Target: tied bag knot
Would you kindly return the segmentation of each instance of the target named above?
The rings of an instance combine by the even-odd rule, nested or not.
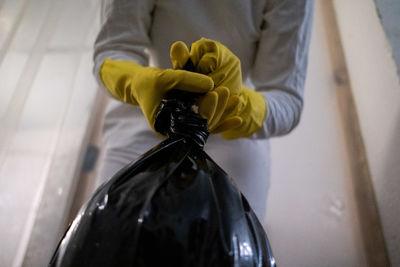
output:
[[[200,115],[195,113],[192,109],[195,99],[197,95],[189,92],[177,90],[171,90],[162,101],[156,116],[155,128],[158,132],[171,138],[179,138],[183,137],[187,140],[193,142],[203,149],[209,135],[207,120],[202,118]]]
[[[192,109],[196,99],[199,95],[194,93],[178,90],[170,90],[161,102],[156,115],[155,128],[158,132],[171,138],[180,138],[182,137],[186,140],[196,144],[201,148],[203,148],[209,135],[207,120],[202,118],[199,114],[195,113]],[[194,72],[195,68],[193,63],[189,58],[184,67],[185,70]]]

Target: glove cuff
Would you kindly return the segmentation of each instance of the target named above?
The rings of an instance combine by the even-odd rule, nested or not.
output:
[[[261,128],[266,117],[266,113],[267,109],[266,102],[262,94],[253,90],[246,88],[244,85],[241,94],[242,99],[243,97],[244,105],[240,112],[238,116],[242,118],[243,122],[239,127],[222,133],[222,137],[226,139],[233,139],[250,136],[256,132]]]

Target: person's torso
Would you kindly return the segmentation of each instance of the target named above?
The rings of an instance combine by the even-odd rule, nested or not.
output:
[[[263,11],[266,4],[266,0],[182,0],[157,0],[155,4],[150,32],[151,45],[149,49],[152,65],[162,68],[171,68],[169,52],[171,44],[179,40],[185,42],[188,46],[202,37],[213,39],[219,41],[228,47],[241,61],[243,75],[244,79],[250,71],[257,47],[257,43],[260,36]],[[224,140],[218,135],[210,135],[205,148],[219,164],[233,175],[242,176],[246,173],[253,178],[268,176],[269,166],[269,149],[268,140],[253,140],[246,138],[242,138],[230,141]],[[139,107],[126,104],[115,100],[111,100],[105,115],[105,134],[109,148],[128,146],[135,150],[139,155],[144,153],[162,140],[150,127],[141,112]],[[265,190],[266,185],[259,187]]]
[[[169,52],[171,44],[178,40],[184,42],[189,46],[194,42],[203,37],[219,41],[230,49],[241,61],[243,76],[245,80],[253,63],[255,55],[263,21],[263,11],[265,8],[266,0],[217,0],[160,0],[155,2],[155,7],[153,13],[153,18],[150,33],[150,37],[152,45],[150,51],[153,64],[158,67],[167,68],[171,67]]]

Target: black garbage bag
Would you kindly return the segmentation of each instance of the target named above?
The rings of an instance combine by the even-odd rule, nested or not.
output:
[[[156,130],[170,137],[143,155],[139,160],[127,166],[114,175],[111,180],[100,187],[76,217],[59,244],[49,266],[73,267],[132,266],[137,267],[168,266],[179,267],[276,266],[267,237],[262,226],[245,198],[239,191],[230,177],[202,150],[208,135],[206,120],[191,111],[190,99],[194,97],[189,93],[172,91],[162,104],[156,122]]]

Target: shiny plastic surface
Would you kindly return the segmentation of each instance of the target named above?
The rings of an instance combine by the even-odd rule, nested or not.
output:
[[[164,115],[171,118],[172,126],[167,123],[160,126],[169,138],[145,154],[140,159],[121,170],[107,183],[101,186],[83,208],[67,231],[56,251],[49,266],[75,267],[128,266],[146,267],[157,266],[191,267],[232,266],[276,266],[265,231],[243,196],[238,190],[231,179],[202,149],[208,134],[207,129],[202,120],[198,121],[193,114],[188,117],[188,108],[178,104],[177,113],[170,115],[170,111]],[[199,128],[193,134],[193,127],[183,126],[190,122]],[[180,100],[166,102],[166,109]]]

